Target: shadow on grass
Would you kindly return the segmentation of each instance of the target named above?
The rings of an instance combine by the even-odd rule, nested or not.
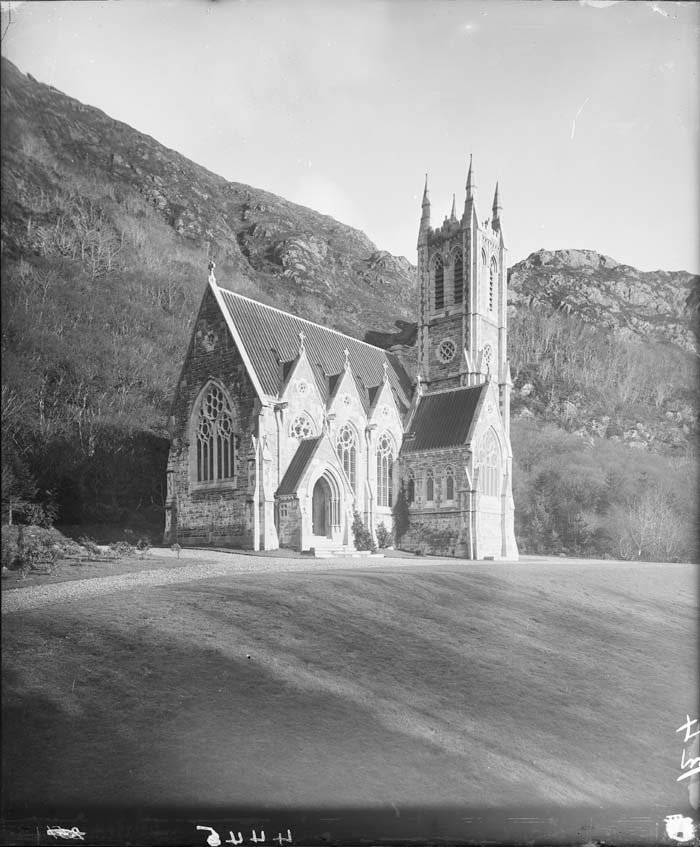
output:
[[[483,596],[468,593],[468,576],[354,577],[336,575],[320,581],[318,575],[277,575],[274,580],[245,577],[94,598],[79,608],[44,609],[12,618],[11,629],[4,633],[3,812],[8,843],[56,843],[44,835],[46,826],[81,827],[89,844],[206,844],[206,825],[218,829],[222,843],[239,830],[250,844],[251,830],[266,830],[266,846],[289,829],[296,844],[427,841],[437,843],[654,843],[664,835],[663,816],[685,811],[673,764],[660,766],[658,739],[667,729],[672,746],[678,700],[667,692],[679,654],[678,634],[671,625],[636,632],[631,621],[625,646],[601,623],[602,636],[591,642],[591,619],[573,616],[550,608],[544,642],[557,645],[535,657],[536,641],[518,638],[530,612],[543,617],[544,603],[494,589],[488,609]],[[587,673],[602,656],[613,681],[602,684]],[[617,706],[634,703],[635,737],[631,744],[627,710]],[[568,648],[579,636],[587,646],[580,660]],[[606,686],[611,690],[591,709],[589,700]],[[631,661],[648,675],[622,671]],[[655,801],[679,797],[675,809]],[[671,705],[667,728],[659,716]],[[651,661],[673,655],[673,664]],[[537,732],[550,731],[545,746]]]

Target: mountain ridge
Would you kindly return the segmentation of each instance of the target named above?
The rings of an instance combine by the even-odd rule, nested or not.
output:
[[[76,180],[88,173],[134,191],[152,207],[167,226],[202,254],[202,270],[210,257],[220,266],[219,283],[226,286],[234,274],[253,284],[264,301],[300,313],[299,293],[324,320],[335,311],[329,293],[345,285],[355,287],[358,302],[345,318],[344,330],[360,335],[367,327],[370,315],[377,317],[388,292],[400,317],[410,317],[416,283],[407,260],[382,251],[361,231],[264,190],[224,179],[120,121],[114,121],[100,110],[83,104],[42,83],[34,83],[3,58],[4,133],[8,141],[3,162],[6,180],[13,183],[13,147],[23,147],[27,156],[39,164],[71,168],[77,161]],[[26,235],[7,231],[7,222],[2,233],[10,248],[19,241],[27,241]],[[26,114],[41,115],[41,131],[27,125]],[[14,216],[21,226],[27,217],[16,212]]]
[[[380,249],[363,232],[261,189],[223,179],[121,122],[22,74],[3,59],[2,225],[3,510],[10,497],[29,504],[27,515],[56,507],[62,524],[148,522],[154,526],[163,519],[168,408],[205,286],[207,261],[214,259],[219,285],[359,338],[369,333],[396,342],[409,372],[415,371],[415,347],[410,345],[417,308],[416,270],[408,260]],[[697,327],[698,276],[668,272],[645,274],[592,251],[538,251],[510,268],[509,353],[513,375],[512,428],[519,505],[516,527],[523,550],[610,553],[627,530],[631,512],[613,513],[613,497],[633,499],[638,491],[664,492],[656,514],[685,514],[690,508],[689,481],[679,488],[678,461],[691,481],[697,440],[696,355],[691,325]],[[672,547],[686,558],[693,544],[677,532]],[[588,488],[561,491],[579,479],[584,455]],[[672,555],[656,540],[646,555]],[[543,468],[549,455],[559,455],[557,468]],[[638,469],[640,449],[645,451],[643,479]]]

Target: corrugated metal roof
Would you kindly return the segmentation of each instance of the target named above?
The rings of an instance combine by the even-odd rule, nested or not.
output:
[[[402,448],[402,453],[409,453],[458,446],[465,443],[480,399],[488,387],[487,382],[482,385],[431,394],[421,397],[408,431],[404,437]]]
[[[247,298],[223,288],[219,288],[220,296],[234,323],[264,391],[271,396],[277,396],[280,386],[279,362],[291,361],[298,355],[300,343],[299,333],[303,331],[306,354],[313,369],[320,367],[326,376],[342,373],[345,361],[344,349],[348,349],[350,366],[355,378],[366,388],[380,385],[384,376],[383,364],[388,363],[388,377],[395,396],[407,409],[410,404],[411,381],[397,357],[393,354],[341,333]]]
[[[276,495],[286,495],[295,494],[297,485],[323,436],[302,440],[277,490]]]

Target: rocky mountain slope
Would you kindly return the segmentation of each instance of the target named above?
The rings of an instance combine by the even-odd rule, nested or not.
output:
[[[33,253],[85,258],[72,230],[90,226],[89,210],[66,209],[65,194],[82,208],[87,188],[92,188],[94,215],[99,217],[104,239],[112,237],[113,266],[142,263],[149,269],[169,264],[167,245],[160,256],[152,254],[159,245],[136,244],[131,256],[127,256],[134,216],[145,216],[149,207],[193,265],[193,284],[204,282],[209,257],[218,264],[217,275],[220,285],[234,284],[260,299],[359,335],[369,327],[390,328],[394,319],[412,317],[415,298],[414,275],[409,261],[378,249],[365,234],[324,215],[248,185],[229,182],[122,123],[21,73],[13,64],[2,59],[3,136],[3,182],[5,189],[2,232],[3,248],[11,257]],[[337,298],[345,292],[343,309],[337,309]],[[65,184],[57,190],[56,181],[59,174]],[[392,302],[393,314],[386,313],[386,302]]]
[[[122,523],[143,520],[156,527],[162,522],[169,405],[205,284],[207,263],[213,258],[219,283],[267,303],[382,345],[397,346],[409,368],[415,363],[416,272],[408,260],[378,249],[364,234],[316,212],[241,183],[228,182],[137,131],[25,75],[3,59],[2,70],[2,355],[3,500],[25,501],[32,517],[56,510],[62,523]],[[538,251],[511,269],[509,351],[514,381],[512,407],[520,540],[531,550],[612,553],[634,548],[627,526],[631,507],[616,518],[611,505],[623,479],[628,503],[646,483],[639,476],[639,449],[647,450],[642,470],[665,499],[652,512],[677,518],[690,507],[697,428],[696,365],[693,328],[697,328],[698,278],[681,272],[644,274],[591,251]],[[672,549],[662,540],[635,548],[654,556],[691,555],[692,542],[675,531]],[[593,445],[588,468],[582,472],[581,455]],[[679,485],[678,461],[685,462],[685,483]],[[557,467],[543,466],[557,450]]]
[[[509,274],[509,303],[516,308],[525,304],[543,306],[550,311],[558,310],[566,314],[575,314],[587,322],[611,329],[622,335],[664,343],[672,342],[689,351],[696,351],[698,339],[698,310],[700,306],[700,278],[685,271],[663,271],[643,272],[591,250],[539,250],[511,268]]]

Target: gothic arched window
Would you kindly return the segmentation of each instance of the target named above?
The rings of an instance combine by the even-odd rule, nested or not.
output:
[[[337,453],[353,490],[356,491],[357,438],[354,429],[347,423],[341,427],[338,433],[336,444]]]
[[[461,250],[456,250],[453,255],[453,264],[454,272],[453,277],[454,299],[454,304],[459,304],[463,302],[463,258]]]
[[[448,501],[454,501],[454,472],[452,466],[447,466],[445,473],[445,499]]]
[[[434,281],[435,303],[435,309],[438,310],[444,308],[444,265],[442,257],[439,254],[436,258],[434,268]]]
[[[434,502],[434,475],[432,469],[428,469],[426,472],[426,502]]]
[[[489,298],[488,305],[489,311],[494,311],[495,284],[497,275],[497,264],[495,258],[493,258],[490,265],[489,282]]]
[[[313,437],[315,433],[313,424],[308,415],[304,413],[299,413],[294,419],[290,427],[290,436],[301,440]]]
[[[481,442],[478,454],[479,474],[479,486],[482,494],[490,496],[498,496],[500,492],[500,451],[499,444],[493,429],[489,429],[485,434]]]
[[[413,470],[409,469],[407,476],[406,498],[409,505],[415,501],[415,476]]]
[[[235,474],[235,435],[232,411],[230,405],[223,392],[218,386],[211,384],[202,397],[197,415],[196,430],[196,468],[197,482],[210,482],[233,479]]]
[[[377,501],[379,506],[393,506],[393,472],[394,452],[392,443],[390,437],[385,433],[380,436],[377,443]]]

